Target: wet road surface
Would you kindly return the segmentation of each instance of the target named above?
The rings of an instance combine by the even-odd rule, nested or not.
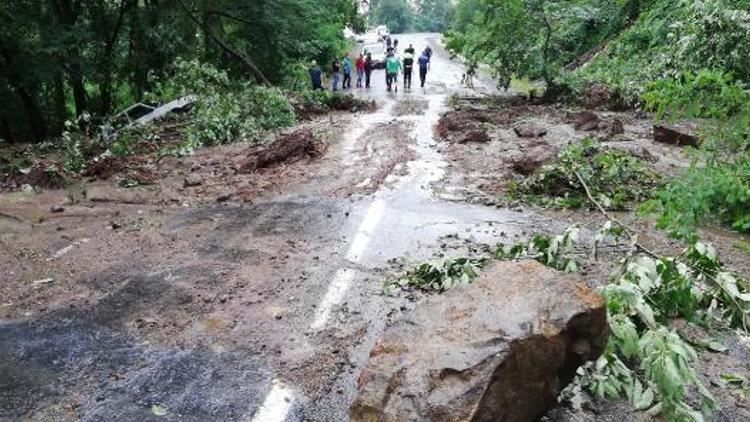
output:
[[[450,95],[460,91],[461,65],[448,59],[433,34],[396,35],[402,48],[412,44],[418,52],[429,43],[435,51],[425,89],[420,88],[416,69],[412,91],[386,92],[383,70],[375,71],[371,90],[354,90],[355,94],[378,100],[379,111],[361,115],[342,136],[335,152],[341,157],[340,177],[356,176],[370,157],[382,155],[399,142],[408,146],[410,160],[395,163],[380,181],[367,177],[352,188],[365,192],[344,198],[329,194],[316,179],[253,205],[216,205],[184,210],[168,216],[162,231],[174,242],[190,242],[191,252],[152,262],[143,269],[125,263],[115,274],[125,280],[88,308],[55,310],[41,317],[0,321],[0,420],[148,420],[343,421],[356,392],[356,379],[374,342],[389,321],[414,306],[414,300],[381,296],[381,282],[393,274],[388,265],[398,258],[412,264],[434,256],[448,238],[479,244],[491,244],[506,236],[519,235],[530,225],[549,224],[536,214],[455,202],[451,192],[434,188],[445,177],[446,163],[433,138],[433,128]],[[156,341],[134,334],[156,323],[144,316],[155,310],[168,314],[177,308],[206,316],[198,322],[180,325],[178,312],[171,329],[178,341]],[[389,132],[372,135],[390,124],[406,128],[405,139],[389,139]],[[216,297],[200,296],[201,284],[228,292]],[[423,112],[402,112],[404,103],[417,103]],[[106,287],[108,275],[85,282]],[[232,272],[214,270],[219,264],[232,267]],[[476,81],[477,89],[492,89]],[[218,312],[217,302],[229,308]],[[232,294],[244,298],[233,302]],[[369,136],[374,142],[362,143]]]

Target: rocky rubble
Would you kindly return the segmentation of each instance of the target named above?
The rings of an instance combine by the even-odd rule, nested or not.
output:
[[[608,333],[604,303],[585,286],[569,276],[552,270],[535,262],[499,262],[488,268],[476,282],[427,299],[414,311],[387,329],[372,350],[367,366],[360,375],[358,395],[350,409],[351,421],[535,421],[555,404],[557,395],[572,378],[577,368],[586,361],[596,359],[604,348]]]

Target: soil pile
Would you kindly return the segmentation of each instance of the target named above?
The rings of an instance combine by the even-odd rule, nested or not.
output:
[[[270,167],[284,163],[292,163],[307,158],[313,158],[321,156],[327,148],[327,145],[317,139],[310,129],[300,129],[280,136],[266,147],[258,151],[256,147],[251,147],[247,159],[241,163],[238,171],[241,173],[247,173],[255,171],[259,169]]]

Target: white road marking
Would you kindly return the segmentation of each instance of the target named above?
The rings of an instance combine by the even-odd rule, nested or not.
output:
[[[292,407],[293,401],[293,392],[277,380],[274,380],[272,388],[266,397],[263,403],[252,418],[252,422],[284,422],[286,419]]]
[[[337,271],[321,303],[317,308],[315,318],[310,327],[311,330],[316,331],[323,329],[328,322],[332,308],[340,303],[350,287],[355,275],[355,271],[350,268],[342,268]],[[381,220],[383,216],[386,206],[385,200],[377,198],[370,204],[363,220],[355,233],[354,238],[346,254],[346,259],[352,263],[357,263],[366,249],[374,234],[374,231]]]
[[[343,298],[350,285],[353,280],[354,274],[354,270],[347,268],[345,269],[339,269],[334,276],[333,280],[330,284],[325,296],[317,309],[315,318],[310,328],[315,331],[322,329],[328,321],[332,307],[339,303]]]
[[[357,263],[363,252],[364,252],[372,237],[375,229],[382,218],[387,203],[382,199],[375,199],[370,205],[364,219],[357,230],[351,245],[346,255],[346,259],[353,263]]]

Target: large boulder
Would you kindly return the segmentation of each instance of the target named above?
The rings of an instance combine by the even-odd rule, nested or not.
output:
[[[596,359],[603,350],[608,334],[605,308],[602,299],[572,277],[550,269],[532,261],[520,262],[499,262],[486,269],[476,282],[427,299],[415,310],[387,329],[372,350],[367,366],[360,375],[358,395],[350,409],[351,421],[405,422],[410,421],[535,421],[554,405],[559,392],[572,379],[577,368],[586,361]]]

